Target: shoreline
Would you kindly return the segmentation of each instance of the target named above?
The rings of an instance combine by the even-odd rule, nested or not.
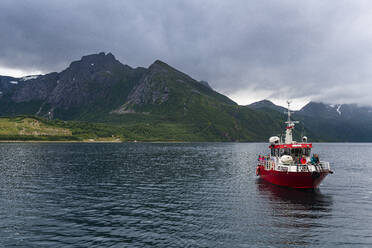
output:
[[[67,141],[56,141],[50,140],[52,141],[42,140],[0,140],[0,143],[125,143],[122,141],[98,141],[100,140],[92,141],[85,141],[87,140],[79,141],[73,141],[75,140]]]
[[[0,140],[0,144],[3,143],[155,143],[153,144],[160,143],[214,143],[268,143],[265,141],[131,141],[111,140],[113,141],[107,140],[70,140],[62,141],[64,140],[59,141],[53,140],[47,141],[49,140]],[[311,143],[346,143],[365,144],[372,143],[372,141],[368,142],[343,141],[321,141],[323,142],[316,141]]]
[[[105,140],[101,140],[103,141],[97,140],[91,140],[93,141],[87,140],[81,140],[60,141],[50,140],[52,141],[42,140],[0,140],[0,143],[191,143],[195,142],[200,143],[214,143],[218,141],[121,141],[113,140],[115,141]],[[222,143],[227,143],[225,142],[219,142]]]

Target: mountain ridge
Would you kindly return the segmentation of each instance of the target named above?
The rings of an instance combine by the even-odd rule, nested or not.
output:
[[[112,53],[101,53],[83,56],[80,60],[71,62],[68,67],[60,72],[54,72],[43,75],[36,75],[19,78],[0,76],[0,116],[32,115],[52,119],[83,121],[94,123],[104,123],[111,124],[110,128],[116,130],[112,125],[124,126],[134,131],[131,135],[140,139],[156,139],[157,134],[164,138],[172,140],[184,137],[194,141],[260,141],[265,140],[272,135],[283,132],[286,108],[274,104],[267,99],[247,106],[241,106],[229,98],[213,90],[207,82],[196,80],[179,70],[160,60],[155,60],[148,68],[140,67],[133,68],[118,61]],[[314,140],[347,141],[359,141],[372,140],[372,134],[364,137],[360,132],[353,131],[361,127],[368,131],[372,130],[369,118],[358,118],[358,124],[350,121],[370,109],[361,110],[349,105],[336,105],[332,107],[324,104],[310,103],[294,113],[306,126],[306,132],[314,137]],[[183,137],[177,134],[184,133]]]
[[[356,104],[328,104],[320,102],[310,101],[310,102],[297,111],[291,111],[294,113],[293,117],[303,122],[305,126],[311,129],[315,138],[333,141],[361,141],[365,142],[372,141],[372,107],[364,106],[359,106]],[[260,104],[253,103],[253,106],[260,106]],[[264,105],[259,108],[263,109]]]

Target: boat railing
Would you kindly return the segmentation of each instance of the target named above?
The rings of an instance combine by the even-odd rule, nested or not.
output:
[[[271,159],[266,159],[264,160],[259,160],[258,163],[259,166],[264,166],[266,170],[268,170],[272,169],[275,165],[275,161]]]
[[[320,162],[318,165],[322,170],[330,170],[330,166],[329,162],[321,161]]]
[[[309,172],[309,167],[305,164],[306,165],[301,164],[297,164],[297,171],[300,172]]]
[[[316,171],[320,172],[325,171],[329,171],[330,169],[330,167],[329,162],[326,162],[322,161],[318,164],[309,164],[311,163],[306,164],[290,163],[279,165],[276,168],[277,170],[282,171],[303,172],[311,172]]]
[[[267,159],[263,160],[259,160],[258,162],[258,165],[265,166],[267,166],[273,162],[273,160]]]
[[[277,164],[274,160],[268,159],[270,160],[260,160],[258,164],[265,167],[266,170],[269,170],[274,169],[280,171],[285,171],[310,172],[316,171],[320,172],[325,171],[330,171],[330,166],[329,162],[321,161],[317,164],[309,164],[311,163],[305,164],[299,164],[294,162],[290,162],[285,164]]]

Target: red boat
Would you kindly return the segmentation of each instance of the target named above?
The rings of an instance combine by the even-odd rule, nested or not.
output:
[[[267,156],[259,156],[256,171],[256,175],[268,182],[276,185],[294,188],[301,188],[306,189],[317,188],[322,181],[328,174],[333,173],[330,168],[329,162],[321,161],[316,153],[311,158],[311,152],[312,144],[307,142],[307,136],[302,137],[302,142],[293,141],[293,130],[297,121],[292,121],[291,119],[290,102],[288,102],[288,120],[284,123],[288,124],[286,126],[285,141],[283,142],[278,136],[274,136],[269,139],[270,145],[270,154]]]

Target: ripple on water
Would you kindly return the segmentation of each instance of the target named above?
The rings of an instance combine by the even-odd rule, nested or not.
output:
[[[372,201],[372,179],[368,176],[372,170],[371,166],[364,162],[372,151],[372,144],[315,144],[315,151],[332,164],[335,174],[328,176],[318,191],[301,191],[282,188],[262,182],[255,177],[255,163],[257,154],[267,151],[267,144],[206,143],[164,144],[138,144],[0,144],[1,165],[0,184],[0,246],[35,247],[108,247],[268,247],[351,247],[366,247],[372,245],[372,215],[370,209]],[[356,156],[345,156],[346,152]]]

